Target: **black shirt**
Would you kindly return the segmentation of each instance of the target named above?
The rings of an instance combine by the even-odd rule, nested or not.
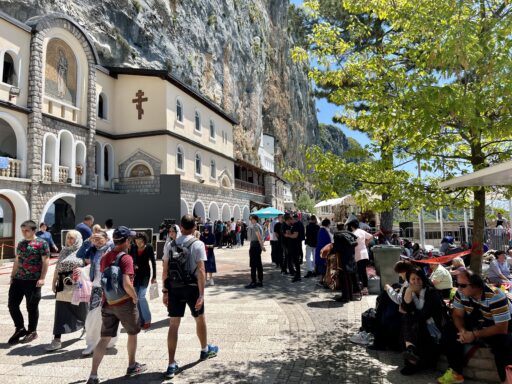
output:
[[[277,236],[277,241],[282,242],[283,242],[284,239],[282,230],[283,224],[280,222],[276,222],[273,230],[274,232]]]
[[[147,285],[151,277],[156,280],[156,262],[153,247],[148,243],[140,256],[138,254],[138,249],[136,245],[132,245],[129,253],[133,257],[134,263],[135,274],[134,281],[134,285]],[[150,263],[151,262],[152,273],[151,274]]]
[[[318,234],[320,227],[318,224],[313,223],[309,223],[306,228],[306,233],[305,237],[306,239],[305,244],[311,247],[315,247],[317,246]]]
[[[291,225],[289,225],[283,222],[282,230],[284,235],[288,230],[290,234],[299,233],[299,235],[297,238],[293,238],[285,237],[284,239],[286,247],[291,248],[299,248],[301,243],[301,230],[300,226],[298,222],[295,223]]]

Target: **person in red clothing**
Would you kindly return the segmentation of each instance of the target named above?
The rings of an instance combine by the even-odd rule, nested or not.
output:
[[[104,291],[102,309],[102,321],[101,338],[94,351],[91,373],[89,378],[86,384],[95,384],[99,383],[97,372],[100,364],[105,354],[111,338],[116,336],[120,321],[127,332],[128,336],[127,348],[128,348],[129,365],[127,371],[127,376],[134,376],[147,370],[146,365],[137,363],[135,359],[137,344],[137,335],[140,331],[139,316],[137,306],[137,294],[133,286],[134,276],[134,268],[133,259],[127,252],[130,245],[131,239],[137,234],[124,226],[120,226],[114,231],[113,236],[114,248],[103,256],[100,263],[100,271],[103,273],[110,265],[114,264],[117,258],[122,253],[126,253],[120,258],[119,265],[122,275],[124,295],[112,301],[107,301]]]

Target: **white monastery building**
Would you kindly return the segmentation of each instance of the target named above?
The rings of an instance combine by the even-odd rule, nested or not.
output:
[[[271,204],[284,210],[285,182],[274,173],[274,138],[265,134],[261,141],[260,153],[262,168],[233,159],[233,126],[239,123],[218,106],[166,71],[128,68],[104,68],[101,64],[92,41],[84,30],[69,17],[61,14],[49,14],[30,19],[23,23],[0,12],[0,170],[0,241],[11,246],[20,239],[19,223],[28,219],[47,222],[55,233],[74,226],[81,219],[74,216],[76,195],[93,193],[159,193],[159,175],[181,175],[181,212],[212,220],[248,219],[250,210]]]

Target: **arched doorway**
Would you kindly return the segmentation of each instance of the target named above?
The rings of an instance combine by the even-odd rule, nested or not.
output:
[[[4,113],[0,112],[0,157],[6,157],[12,159],[10,162],[9,174],[4,176],[18,178],[25,177],[26,163],[25,165],[26,155],[26,133],[19,122],[14,118]]]
[[[8,189],[0,189],[0,201],[2,213],[0,214],[2,224],[0,224],[2,227],[0,235],[0,243],[5,242],[12,246],[23,239],[20,226],[22,222],[30,219],[29,210],[29,206],[24,196],[20,193],[16,191]]]
[[[241,211],[239,205],[234,205],[233,210],[233,216],[235,220],[240,220],[241,218]]]
[[[206,218],[206,214],[204,204],[199,200],[195,202],[193,209],[193,216],[201,220],[199,221],[204,223]]]
[[[230,220],[231,218],[231,214],[230,209],[227,203],[224,203],[222,209],[222,221],[224,221],[225,222]]]
[[[188,209],[188,205],[186,201],[187,200],[181,199],[181,204],[180,213],[181,217],[180,218],[178,218],[178,223],[179,221],[179,219],[181,219],[182,216],[187,215],[189,213]]]
[[[242,217],[244,221],[248,222],[250,214],[250,211],[248,207],[246,206],[245,205],[242,211],[243,212]]]
[[[71,194],[62,194],[56,196],[48,201],[43,210],[41,221],[46,223],[48,226],[48,231],[51,232],[56,245],[61,246],[61,230],[74,229],[76,220],[75,217],[75,196]]]
[[[208,211],[209,217],[212,221],[216,221],[220,219],[219,208],[219,207],[216,202],[211,202]]]
[[[15,209],[12,203],[6,196],[0,195],[0,246],[4,245],[3,256],[5,258],[13,258],[15,254],[15,236],[16,218],[16,214]]]

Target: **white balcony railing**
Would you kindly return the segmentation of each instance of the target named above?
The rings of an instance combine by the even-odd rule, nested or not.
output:
[[[62,183],[67,183],[67,179],[69,178],[69,167],[63,166],[59,166],[59,182]]]
[[[11,159],[9,157],[8,167],[4,169],[0,169],[0,177],[21,178],[21,172],[22,162],[21,160]]]
[[[46,164],[45,162],[44,166],[43,181],[46,182],[51,182],[52,180],[52,164]]]

